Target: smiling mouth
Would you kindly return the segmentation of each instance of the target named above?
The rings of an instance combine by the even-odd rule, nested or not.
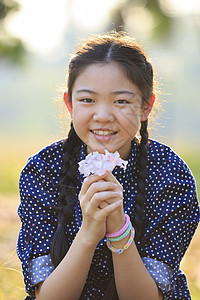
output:
[[[116,131],[102,130],[91,130],[92,133],[96,135],[103,136],[109,136],[114,135],[118,132]]]

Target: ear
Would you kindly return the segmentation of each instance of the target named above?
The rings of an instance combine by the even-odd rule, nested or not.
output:
[[[155,94],[152,94],[152,95],[149,101],[148,101],[143,104],[141,116],[141,121],[143,121],[147,120],[148,117],[151,111],[155,101]]]
[[[72,104],[69,100],[69,98],[67,92],[64,92],[63,98],[68,110],[70,114],[71,117],[72,114]]]

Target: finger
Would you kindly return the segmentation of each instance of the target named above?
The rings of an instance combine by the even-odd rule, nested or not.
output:
[[[101,213],[103,217],[106,218],[112,213],[119,208],[122,204],[122,200],[119,200],[115,202],[109,205],[108,205],[99,211],[100,215]]]
[[[82,185],[79,195],[81,197],[86,193],[91,184],[98,181],[103,180],[106,174],[105,174],[101,176],[96,175],[92,175],[85,178],[82,184]]]
[[[103,201],[109,202],[107,201],[111,199],[117,198],[119,199],[121,195],[117,190],[117,192],[115,191],[102,191],[95,193],[92,199],[90,200],[93,201],[94,196],[98,197],[98,200]]]
[[[91,209],[95,210],[97,208],[103,208],[111,203],[115,202],[120,199],[121,200],[119,197],[119,193],[114,192],[110,191],[106,191],[106,192],[95,193],[91,199],[88,203],[89,206],[90,204]],[[101,207],[101,204],[103,201],[104,203]],[[107,200],[107,199],[109,199],[109,204]],[[117,195],[117,197],[119,198],[115,199]],[[110,200],[113,199],[112,201]]]
[[[95,194],[98,193],[109,191],[114,191],[115,188],[116,190],[116,184],[112,183],[113,182],[108,182],[101,180],[97,182],[93,182],[88,188],[85,194],[84,195],[85,196],[84,198],[88,201],[90,201]],[[81,194],[79,195],[81,198]],[[101,200],[105,200],[105,197],[104,199]],[[111,196],[113,197],[112,194]],[[82,194],[83,196],[83,192]]]
[[[107,182],[111,182],[115,184],[116,184],[116,189],[119,189],[123,194],[123,187],[114,175],[110,172],[106,172],[106,177],[105,175],[104,180],[109,181]]]
[[[104,201],[100,202],[100,204],[98,206],[98,208],[102,209],[106,207],[108,205],[110,205],[105,201]]]
[[[119,181],[117,179],[111,172],[107,171],[105,175],[104,180],[113,182],[114,183],[120,185]]]

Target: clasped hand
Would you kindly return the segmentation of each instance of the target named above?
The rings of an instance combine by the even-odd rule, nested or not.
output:
[[[123,188],[111,172],[107,172],[107,173],[101,176],[95,175],[90,176],[86,178],[83,182],[79,196],[80,205],[82,210],[83,220],[81,228],[86,231],[88,237],[90,237],[90,240],[97,244],[105,236],[106,232],[116,232],[124,225],[125,221],[124,213],[123,208]]]

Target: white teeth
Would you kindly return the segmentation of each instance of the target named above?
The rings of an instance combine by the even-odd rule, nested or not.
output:
[[[92,130],[93,133],[96,134],[103,136],[105,136],[110,135],[116,133],[113,131],[108,131],[96,130]]]

